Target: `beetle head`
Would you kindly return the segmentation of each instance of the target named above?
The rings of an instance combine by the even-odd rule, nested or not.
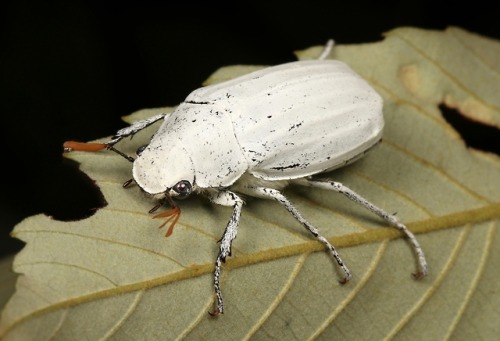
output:
[[[133,176],[135,181],[142,190],[147,193],[158,199],[162,199],[166,197],[174,197],[181,199],[188,197],[195,187],[195,172],[193,164],[189,154],[182,146],[176,145],[169,145],[166,150],[164,144],[156,144],[153,139],[150,145],[144,147],[140,147],[137,152],[138,156],[133,165]]]

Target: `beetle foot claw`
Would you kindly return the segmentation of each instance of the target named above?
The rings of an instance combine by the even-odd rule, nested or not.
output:
[[[213,310],[215,311],[209,311],[208,314],[212,317],[216,318],[220,315],[224,313],[222,312],[218,309]]]
[[[353,275],[349,274],[341,280],[338,282],[343,285],[347,283],[351,280],[352,276]]]
[[[412,273],[413,278],[417,280],[420,280],[424,278],[427,274],[427,272],[425,271],[419,271],[415,273]]]

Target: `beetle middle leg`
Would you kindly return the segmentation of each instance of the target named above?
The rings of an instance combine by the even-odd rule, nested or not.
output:
[[[339,282],[343,284],[347,283],[352,277],[351,273],[340,257],[333,245],[323,236],[319,232],[319,230],[303,218],[301,214],[285,196],[278,190],[270,188],[260,187],[251,187],[246,189],[246,193],[261,197],[275,200],[282,204],[294,217],[298,221],[312,234],[327,247],[345,274],[344,278]]]
[[[294,181],[297,184],[335,191],[344,195],[354,202],[364,207],[377,215],[402,232],[406,237],[410,243],[417,259],[417,272],[412,275],[417,279],[424,278],[427,274],[427,262],[423,251],[418,241],[415,236],[405,225],[398,221],[396,217],[376,206],[358,194],[341,183],[333,181],[321,180],[302,179]]]

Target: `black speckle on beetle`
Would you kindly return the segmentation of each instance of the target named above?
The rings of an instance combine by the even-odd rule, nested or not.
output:
[[[295,124],[290,127],[288,131],[290,131],[301,126],[303,124],[303,120],[302,122]]]
[[[199,101],[201,102],[193,101],[187,101],[184,103],[193,104],[210,104],[210,102],[206,101]]]
[[[286,169],[295,168],[300,166],[300,164],[298,163],[290,165],[286,166],[276,167],[271,167],[271,169],[279,170],[282,171]]]

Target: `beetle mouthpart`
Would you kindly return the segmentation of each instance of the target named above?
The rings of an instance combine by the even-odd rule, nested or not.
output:
[[[181,211],[179,207],[177,206],[176,206],[171,209],[165,212],[153,216],[154,219],[163,218],[167,218],[159,227],[160,229],[170,222],[170,225],[164,237],[168,237],[173,233],[173,229],[177,222],[180,216]]]

